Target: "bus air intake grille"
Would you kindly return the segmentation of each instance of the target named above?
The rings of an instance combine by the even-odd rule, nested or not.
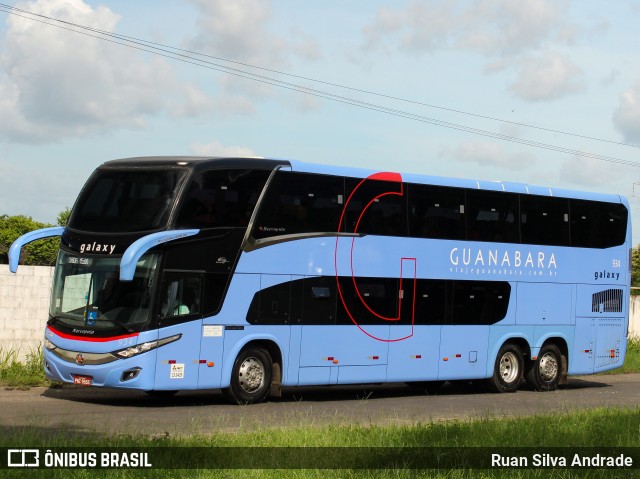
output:
[[[609,289],[604,291],[592,294],[592,312],[605,312],[610,313],[623,311],[623,289]]]

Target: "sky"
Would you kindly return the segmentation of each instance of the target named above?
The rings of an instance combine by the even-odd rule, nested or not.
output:
[[[370,0],[366,2],[282,0],[176,0],[153,1],[27,0],[0,5],[0,214],[24,214],[44,222],[54,222],[58,213],[71,205],[91,172],[105,160],[137,156],[172,155],[259,156],[412,173],[514,182],[625,195],[631,201],[635,244],[640,237],[640,1],[486,0]],[[142,51],[142,46],[99,34],[97,30],[182,49],[181,57]],[[5,5],[52,18],[27,16]]]

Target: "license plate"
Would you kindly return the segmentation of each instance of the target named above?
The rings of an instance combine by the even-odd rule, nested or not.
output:
[[[85,386],[91,386],[93,378],[90,376],[78,375],[74,375],[74,384]]]

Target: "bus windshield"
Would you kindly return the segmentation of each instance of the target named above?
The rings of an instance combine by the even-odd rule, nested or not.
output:
[[[59,255],[54,280],[50,314],[56,323],[60,323],[68,327],[90,329],[96,332],[122,333],[137,332],[149,321],[152,290],[158,258],[157,254],[145,254],[138,262],[134,279],[130,282],[121,282],[118,278],[120,258],[82,257],[61,251]]]
[[[177,168],[140,168],[135,170],[101,169],[89,181],[81,193],[69,224],[70,228],[83,231],[114,233],[123,233],[156,230],[166,227],[171,209],[179,186],[189,170]]]

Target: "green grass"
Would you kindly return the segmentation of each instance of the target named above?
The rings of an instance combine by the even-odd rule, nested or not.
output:
[[[466,448],[494,448],[498,451],[516,447],[531,447],[535,453],[545,447],[593,447],[597,448],[640,447],[640,408],[628,409],[602,409],[515,419],[498,419],[488,418],[471,421],[451,421],[403,426],[387,426],[333,425],[318,427],[301,427],[276,430],[266,429],[243,433],[218,433],[205,436],[154,438],[124,435],[107,437],[94,434],[61,430],[55,432],[40,430],[36,427],[13,429],[4,427],[0,439],[0,446],[16,448],[24,447],[71,448],[119,447],[125,452],[148,447],[168,447],[185,448],[187,459],[192,448],[209,448],[205,454],[225,454],[230,452],[215,448],[250,446],[254,448],[273,447],[295,447],[362,448],[361,454],[373,454],[370,448],[434,447],[455,448],[463,454]],[[159,470],[31,470],[28,474],[11,470],[12,477],[45,477],[49,479],[57,477],[194,477],[198,478],[253,477],[284,478],[365,477],[399,478],[418,477],[458,478],[475,477],[542,478],[595,477],[636,477],[637,470],[557,469],[466,470],[462,469],[430,470],[394,469],[351,470],[347,469],[319,470],[246,469],[238,470],[181,470],[169,468],[159,474]],[[259,454],[259,450],[243,449],[231,453],[250,455]],[[327,450],[326,454],[348,454],[354,449]],[[179,459],[171,467],[181,467],[184,463]]]
[[[46,386],[52,383],[45,378],[43,367],[43,352],[41,348],[27,354],[25,362],[18,360],[18,352],[14,350],[6,350],[0,349],[0,384],[6,387],[25,388],[33,386]]]
[[[629,338],[627,345],[627,353],[623,367],[618,370],[621,373],[636,373],[640,372],[640,336],[633,336]]]
[[[206,454],[220,454],[220,448],[235,447],[297,447],[358,448],[445,447],[465,448],[564,447],[627,447],[640,448],[640,407],[632,409],[600,409],[571,413],[508,419],[489,418],[471,421],[450,421],[402,426],[351,426],[337,425],[280,429],[258,429],[249,433],[217,433],[187,437],[155,437],[123,435],[105,436],[88,431],[76,431],[64,428],[53,430],[36,426],[15,428],[0,425],[0,447],[84,448],[117,447],[127,452],[149,447],[196,448],[211,448]],[[640,477],[640,470],[556,469],[514,469],[496,470],[450,469],[438,470],[390,469],[353,470],[349,469],[316,470],[246,469],[214,470],[170,469],[162,470],[104,470],[76,469],[0,470],[2,477],[47,478],[153,478],[157,477],[176,478],[279,478],[372,477],[391,478],[430,477],[451,479],[466,478],[571,478],[576,477],[597,478]],[[16,351],[0,351],[0,383],[7,387],[21,388],[51,384],[42,373],[42,350],[30,352],[25,362],[18,361]],[[640,372],[640,338],[629,339],[625,366],[615,371],[619,373]],[[242,449],[241,454],[251,454],[251,449]],[[172,467],[179,467],[185,462],[176,462]],[[328,448],[327,454],[336,453]]]

